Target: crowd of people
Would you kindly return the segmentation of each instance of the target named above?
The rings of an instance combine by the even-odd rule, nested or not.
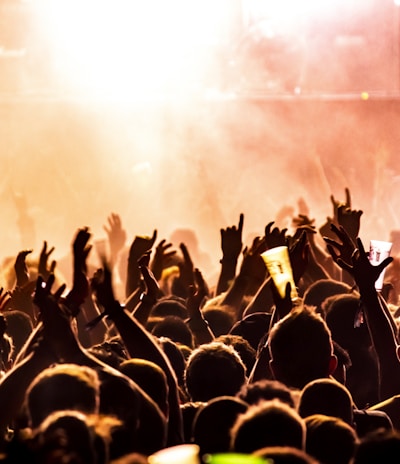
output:
[[[327,223],[317,225],[305,208],[293,216],[291,229],[279,228],[274,220],[260,226],[261,234],[244,244],[245,215],[240,212],[237,224],[220,229],[221,249],[220,256],[200,256],[189,244],[158,236],[156,227],[149,236],[133,235],[131,241],[119,214],[111,213],[104,226],[107,236],[106,246],[95,248],[90,228],[85,225],[71,234],[71,253],[64,261],[51,260],[54,249],[45,241],[36,260],[31,249],[22,249],[17,255],[3,258],[3,282],[0,291],[0,461],[5,463],[122,464],[152,464],[158,451],[196,444],[197,463],[213,462],[211,457],[222,454],[259,458],[253,462],[292,463],[355,464],[398,462],[400,454],[400,414],[399,255],[394,254],[377,265],[371,263],[366,243],[359,238],[363,212],[352,208],[349,189],[345,189],[345,200],[327,199]],[[263,252],[279,246],[287,247],[296,293],[288,283],[283,296],[265,266]],[[27,238],[33,222],[21,217],[19,225]],[[215,267],[215,279],[201,269],[204,263]],[[376,289],[376,280],[384,273],[383,289]]]

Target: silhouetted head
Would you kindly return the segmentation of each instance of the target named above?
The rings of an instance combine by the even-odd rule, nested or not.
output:
[[[255,451],[268,446],[289,446],[303,450],[305,446],[306,427],[304,421],[294,409],[278,400],[264,401],[254,406],[250,406],[247,411],[239,416],[231,430],[231,450],[240,453],[252,453]]]
[[[235,396],[246,380],[246,368],[239,355],[232,347],[219,342],[214,342],[201,345],[191,353],[187,362],[185,373],[185,385],[189,396],[192,401],[207,401],[218,396]]]
[[[333,345],[330,330],[322,317],[310,308],[299,306],[273,326],[269,334],[270,364],[274,377],[289,386],[301,389],[309,382],[316,379],[328,377],[336,368],[337,360],[333,353]]]

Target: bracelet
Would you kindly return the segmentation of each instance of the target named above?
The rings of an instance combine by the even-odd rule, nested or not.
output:
[[[148,305],[153,305],[156,303],[157,299],[148,295],[144,292],[143,291],[140,295],[139,299],[141,303]]]

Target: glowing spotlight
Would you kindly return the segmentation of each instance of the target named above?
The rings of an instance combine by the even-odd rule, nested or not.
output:
[[[147,95],[172,90],[178,92],[191,86],[195,87],[208,64],[207,46],[218,41],[220,32],[226,27],[226,16],[229,0],[193,2],[185,0],[101,0],[38,0],[35,4],[36,20],[45,37],[53,61],[52,68],[60,87],[82,92],[87,96],[99,96],[116,99],[143,98]]]

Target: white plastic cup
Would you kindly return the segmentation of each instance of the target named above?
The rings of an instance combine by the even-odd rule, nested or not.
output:
[[[149,464],[200,464],[199,450],[199,446],[195,444],[183,444],[166,448],[165,448],[149,456],[148,459]]]
[[[261,254],[268,271],[272,278],[274,283],[277,288],[280,295],[283,299],[285,296],[287,283],[290,283],[291,287],[291,299],[294,300],[298,298],[298,295],[294,281],[292,269],[290,261],[288,247],[286,246],[278,246],[270,249]]]
[[[392,246],[392,242],[381,241],[377,240],[371,240],[370,243],[369,260],[372,265],[376,266],[380,264],[383,260],[390,256]],[[385,269],[384,269],[379,276],[375,283],[375,288],[377,291],[381,291],[383,287],[383,283],[384,279]]]

